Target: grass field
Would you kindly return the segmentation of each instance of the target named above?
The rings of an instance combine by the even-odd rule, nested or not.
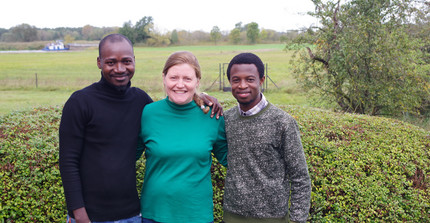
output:
[[[96,60],[98,53],[97,49],[90,49],[83,51],[54,52],[36,53],[0,53],[0,90],[1,94],[0,103],[0,115],[19,110],[23,110],[44,105],[62,105],[73,91],[80,89],[100,79],[100,71],[97,67]],[[136,72],[131,85],[144,89],[151,97],[158,98],[164,97],[161,80],[161,71],[165,61],[172,52],[186,50],[193,52],[199,60],[202,71],[202,77],[200,91],[205,91],[218,98],[233,100],[231,93],[219,91],[222,86],[230,86],[222,71],[223,65],[225,70],[232,57],[241,52],[253,52],[260,56],[268,66],[267,70],[270,78],[267,83],[266,96],[272,103],[281,104],[308,105],[306,97],[298,88],[291,74],[289,61],[291,55],[284,50],[284,44],[261,44],[259,45],[217,46],[185,46],[158,48],[135,48],[136,66]]]

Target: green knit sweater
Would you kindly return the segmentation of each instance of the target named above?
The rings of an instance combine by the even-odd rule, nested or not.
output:
[[[212,160],[211,155],[212,151],[221,164],[226,165],[227,147],[225,132],[224,119],[210,118],[210,113],[204,114],[200,108],[193,101],[185,105],[178,105],[173,103],[166,98],[146,106],[142,114],[142,128],[140,136],[145,144],[146,168],[141,197],[141,212],[143,217],[160,222],[190,223],[213,222],[213,215],[212,186],[210,169]]]
[[[237,106],[224,113],[229,152],[228,157],[228,166],[225,184],[224,203],[224,210],[239,215],[252,218],[280,218],[286,216],[290,211],[290,220],[301,222],[306,221],[310,209],[311,182],[297,124],[293,118],[285,112],[269,103],[267,107],[254,116],[240,116]],[[292,203],[288,212],[289,202]]]

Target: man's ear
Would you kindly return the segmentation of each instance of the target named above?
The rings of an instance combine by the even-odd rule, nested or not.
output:
[[[260,86],[262,86],[265,80],[265,75],[261,78],[260,77],[259,83],[260,81]]]
[[[97,57],[97,65],[99,69],[102,69],[101,61],[100,57]]]

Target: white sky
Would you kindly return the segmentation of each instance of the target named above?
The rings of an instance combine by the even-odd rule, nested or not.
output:
[[[59,0],[7,0],[2,3],[2,9],[0,15],[0,28],[10,28],[25,23],[41,28],[72,27],[82,27],[86,25],[101,27],[122,26],[124,22],[131,21],[133,25],[144,16],[152,16],[156,29],[163,33],[174,29],[192,31],[200,30],[210,32],[213,26],[218,26],[221,31],[232,30],[239,21],[244,25],[251,22],[258,23],[260,29],[272,29],[280,32],[309,26],[316,23],[316,19],[305,14],[315,8],[310,0],[182,0],[107,0],[103,1],[97,0],[71,0],[67,1]]]

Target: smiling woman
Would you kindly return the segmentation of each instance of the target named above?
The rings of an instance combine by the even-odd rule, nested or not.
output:
[[[224,120],[222,116],[218,119],[211,118],[209,114],[202,112],[193,99],[201,78],[200,66],[196,58],[192,53],[185,51],[180,51],[169,56],[163,70],[163,81],[167,98],[150,104],[145,107],[142,113],[140,138],[145,146],[146,167],[141,194],[141,213],[146,222],[213,222],[213,194],[210,170],[212,162],[211,154],[213,153],[219,162],[225,166],[227,165],[227,143],[225,133]],[[139,150],[137,154],[142,154],[143,150]]]
[[[201,77],[200,66],[195,56],[192,53],[185,51],[173,53],[169,58],[163,70],[163,82],[166,93],[168,96],[170,101],[180,105],[186,104],[192,101],[193,97],[197,90]]]

